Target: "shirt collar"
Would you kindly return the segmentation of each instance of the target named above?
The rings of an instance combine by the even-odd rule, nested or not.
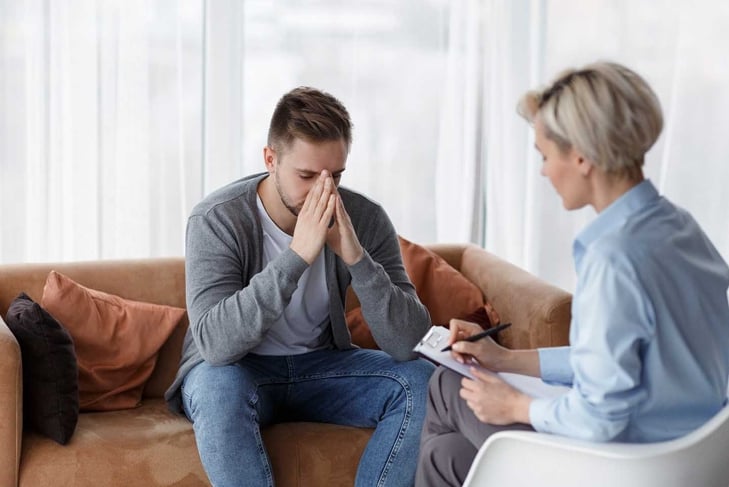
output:
[[[586,227],[577,235],[573,247],[573,252],[576,257],[580,256],[591,243],[608,233],[623,225],[628,218],[652,203],[660,197],[656,189],[650,180],[646,179],[618,198],[607,207]]]

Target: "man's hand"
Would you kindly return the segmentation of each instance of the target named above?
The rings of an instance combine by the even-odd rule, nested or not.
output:
[[[472,367],[471,371],[476,380],[466,378],[462,379],[461,384],[460,396],[464,399],[477,418],[482,422],[494,425],[506,425],[516,423],[529,424],[529,408],[532,398],[512,387],[495,374],[485,371],[480,371]]]
[[[329,223],[334,216],[336,202],[338,197],[335,191],[334,183],[329,173],[325,169],[319,176],[317,181],[308,194],[298,215],[290,248],[300,256],[310,265],[314,262],[326,242]]]
[[[358,262],[363,256],[363,249],[353,228],[350,217],[346,211],[342,202],[341,196],[336,194],[335,217],[334,223],[328,233],[327,238],[327,242],[331,249],[348,265],[352,265]]]

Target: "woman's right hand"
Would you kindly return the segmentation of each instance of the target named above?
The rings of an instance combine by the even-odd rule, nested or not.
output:
[[[450,333],[449,344],[452,344],[452,353],[455,359],[462,363],[469,363],[472,357],[481,365],[486,368],[496,372],[503,371],[502,364],[504,364],[511,351],[508,349],[499,345],[489,337],[484,338],[474,342],[462,341],[467,338],[483,331],[483,329],[477,324],[462,320],[456,319],[450,319]]]

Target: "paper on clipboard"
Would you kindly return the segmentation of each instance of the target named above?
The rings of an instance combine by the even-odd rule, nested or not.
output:
[[[492,373],[477,363],[464,364],[457,361],[449,351],[444,352],[440,351],[448,345],[450,331],[442,326],[432,326],[420,342],[412,350],[431,361],[444,366],[464,376],[474,379],[471,368],[479,369]],[[533,397],[548,398],[560,396],[570,391],[569,387],[557,385],[549,385],[538,378],[517,374],[503,373],[496,373],[506,382],[515,388]]]
[[[418,344],[414,347],[413,351],[436,363],[447,367],[462,375],[473,379],[474,378],[470,370],[471,367],[482,368],[479,364],[475,363],[469,364],[462,364],[455,359],[450,351],[440,351],[448,345],[450,333],[448,329],[442,326],[432,326]]]

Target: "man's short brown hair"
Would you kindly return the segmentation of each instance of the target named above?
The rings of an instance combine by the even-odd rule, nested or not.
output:
[[[302,86],[294,89],[283,96],[277,104],[270,122],[267,145],[276,151],[283,152],[292,144],[295,137],[309,142],[319,142],[337,140],[344,140],[348,150],[351,144],[351,134],[352,126],[348,112],[341,102],[331,95],[314,88]]]

